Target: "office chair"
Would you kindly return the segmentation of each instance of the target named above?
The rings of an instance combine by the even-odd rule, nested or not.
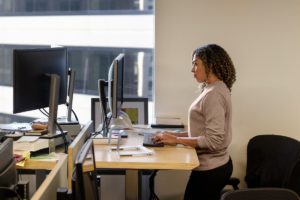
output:
[[[20,195],[17,192],[17,186],[16,167],[16,163],[13,159],[11,162],[4,171],[0,173],[0,197],[4,199],[11,199],[9,200],[16,199],[21,199]]]
[[[95,162],[93,141],[94,140],[91,139],[87,140],[78,153],[77,158],[76,156],[75,167],[74,172],[72,178],[72,193],[73,200],[89,200],[99,200],[99,193],[98,188],[99,186],[97,180],[97,175]],[[88,171],[84,168],[88,166],[89,166]]]
[[[7,138],[0,146],[0,156],[1,160],[0,165],[0,197],[6,199],[20,199],[20,197],[18,193],[17,192],[17,178],[16,163],[14,159],[13,158],[13,141],[11,138]]]
[[[253,188],[249,189],[244,189],[228,191],[221,196],[221,200],[300,200],[299,196],[293,191],[289,189],[279,188]]]
[[[99,189],[100,185],[96,169],[94,148],[92,139],[88,139],[83,145],[78,153],[76,157],[75,166],[73,170],[72,177],[72,189],[68,190],[68,188],[57,188],[57,200],[100,200],[101,195],[99,193]]]
[[[286,188],[290,189],[294,191],[300,196],[300,142],[292,138],[286,136],[276,135],[258,135],[249,140],[247,147],[247,160],[245,181],[246,181],[248,188],[272,187],[279,188]]]

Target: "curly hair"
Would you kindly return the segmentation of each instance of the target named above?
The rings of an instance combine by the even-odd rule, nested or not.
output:
[[[219,79],[223,81],[229,89],[231,91],[232,86],[233,84],[236,80],[236,74],[234,66],[232,61],[227,52],[221,47],[215,44],[209,44],[195,49],[192,55],[198,57],[203,62],[207,74],[211,72],[216,75]]]

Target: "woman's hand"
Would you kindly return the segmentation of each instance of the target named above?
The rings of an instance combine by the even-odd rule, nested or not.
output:
[[[195,148],[199,148],[197,140],[197,137],[187,137],[187,133],[185,132],[179,133],[179,134],[172,132],[165,131],[163,132],[158,133],[151,139],[156,143],[162,143],[172,145],[182,144],[186,146],[189,146]]]
[[[171,134],[170,134],[167,132],[162,132],[160,133],[159,133],[155,135],[154,136],[152,139],[155,143],[162,143],[172,145],[176,145],[177,143],[177,136],[175,136]]]

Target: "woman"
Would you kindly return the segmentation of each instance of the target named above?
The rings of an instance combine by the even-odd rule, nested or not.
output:
[[[166,131],[158,134],[152,139],[156,142],[161,142],[172,145],[181,144],[193,147],[196,149],[200,165],[192,171],[186,189],[184,199],[218,200],[220,196],[221,191],[226,184],[232,173],[233,166],[227,149],[231,141],[231,134],[232,130],[231,125],[232,117],[231,94],[230,94],[232,86],[236,79],[234,66],[227,52],[221,47],[215,44],[210,44],[196,49],[192,55],[192,72],[198,83],[203,83],[201,92],[199,96],[191,105],[189,109],[188,120],[188,132],[175,133]]]

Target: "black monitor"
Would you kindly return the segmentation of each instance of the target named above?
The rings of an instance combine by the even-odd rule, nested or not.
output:
[[[118,118],[119,114],[120,116],[123,100],[123,90],[124,70],[124,54],[121,53],[114,59],[109,69],[108,78],[108,98],[109,108],[111,113],[111,117],[114,118]]]
[[[98,200],[99,199],[98,194],[97,175],[95,162],[93,139],[88,139],[85,143],[80,150],[76,158],[75,164],[75,168],[72,175],[72,196],[74,200],[94,199]]]
[[[68,73],[67,52],[67,48],[44,48],[40,49],[21,49],[14,50],[13,55],[13,113],[17,113],[27,111],[48,107],[49,107],[50,89],[50,79],[49,75],[54,74],[58,75],[60,78],[59,95],[58,100],[58,104],[65,104],[67,97],[67,81]]]

